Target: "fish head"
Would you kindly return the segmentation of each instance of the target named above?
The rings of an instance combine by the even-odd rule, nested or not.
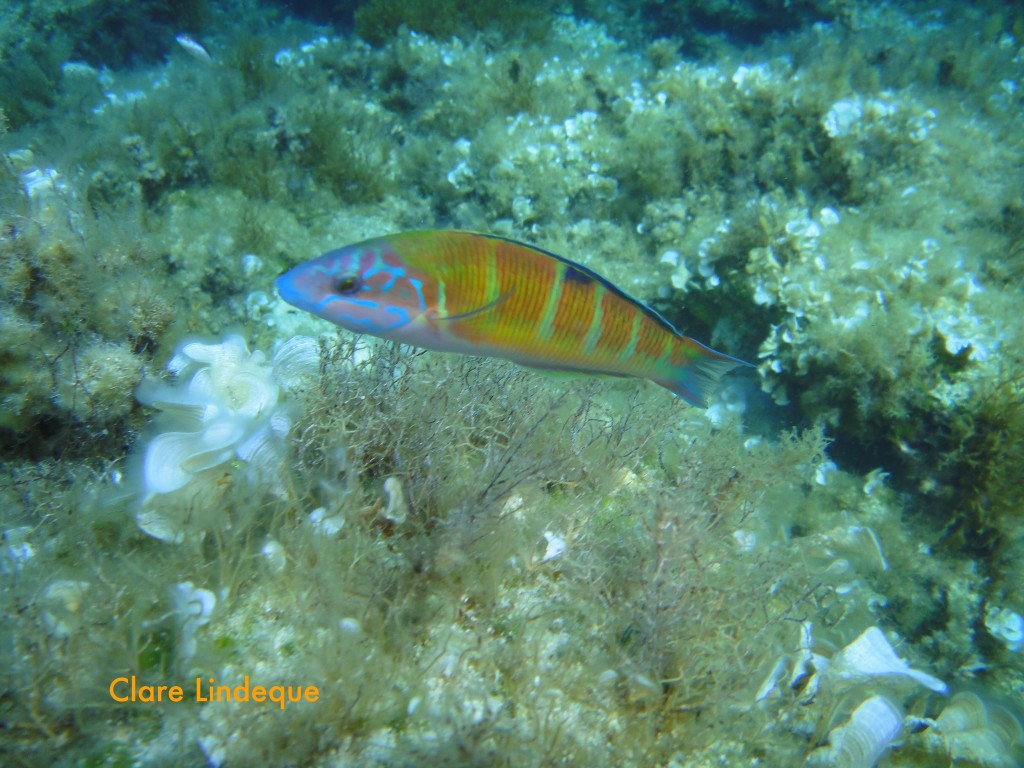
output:
[[[356,333],[367,333],[386,337],[414,323],[429,311],[424,293],[430,290],[431,278],[412,268],[384,240],[372,240],[330,251],[317,258],[299,265],[280,276],[276,282],[278,293],[286,302]]]

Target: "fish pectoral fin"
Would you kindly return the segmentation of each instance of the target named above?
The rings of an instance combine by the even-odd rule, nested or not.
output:
[[[438,321],[452,322],[453,321],[463,321],[478,316],[495,308],[506,300],[512,293],[514,289],[510,289],[492,301],[482,306],[469,311],[454,315],[436,315],[435,318]]]

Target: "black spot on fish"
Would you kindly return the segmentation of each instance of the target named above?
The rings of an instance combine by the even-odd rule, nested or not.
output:
[[[567,263],[566,267],[565,280],[578,283],[587,284],[593,281],[593,277]]]

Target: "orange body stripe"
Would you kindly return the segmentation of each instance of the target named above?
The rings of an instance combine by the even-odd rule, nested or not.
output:
[[[669,342],[677,346],[678,338],[648,316],[643,310],[610,290],[601,291],[600,333],[592,350],[587,353],[584,342],[597,308],[597,280],[540,251],[498,238],[481,236],[453,238],[443,242],[415,237],[394,241],[399,254],[414,266],[427,266],[444,283],[445,315],[454,316],[471,313],[500,299],[495,307],[457,326],[458,336],[469,342],[521,352],[524,359],[533,357],[572,367],[647,376]],[[542,334],[545,309],[554,293],[554,311],[550,319],[550,335]],[[638,335],[633,352],[625,358],[637,319]]]
[[[595,309],[595,292],[596,281],[575,279],[566,275],[567,269],[564,264],[560,264],[562,274],[560,282],[558,302],[552,325],[553,330],[557,337],[558,345],[572,350],[581,351],[583,340],[590,326]]]
[[[641,326],[640,333],[635,352],[643,363],[649,364],[657,360],[664,348],[666,332],[662,329],[657,327],[650,321],[644,318]]]
[[[500,295],[507,296],[497,308],[496,315],[500,322],[496,327],[494,341],[511,344],[520,349],[536,348],[540,343],[537,337],[540,321],[557,275],[557,263],[547,259],[537,259],[533,253],[501,240],[491,240],[496,253]]]
[[[606,293],[602,298],[603,317],[602,322],[602,332],[597,343],[597,351],[603,355],[610,358],[617,356],[624,350],[629,340],[633,319],[635,312],[626,312],[622,302],[614,294]]]

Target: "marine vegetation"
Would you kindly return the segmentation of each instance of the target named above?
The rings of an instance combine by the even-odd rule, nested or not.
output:
[[[360,3],[357,7],[242,0],[178,4],[63,1],[13,4],[0,26],[0,596],[0,755],[21,765],[667,765],[1014,766],[1024,761],[1024,572],[1019,495],[1024,425],[1021,312],[1024,31],[1019,8],[993,1],[945,6],[855,2]],[[315,698],[258,701],[254,692],[312,688]],[[423,318],[395,333],[380,314]],[[182,701],[149,701],[178,685]]]

